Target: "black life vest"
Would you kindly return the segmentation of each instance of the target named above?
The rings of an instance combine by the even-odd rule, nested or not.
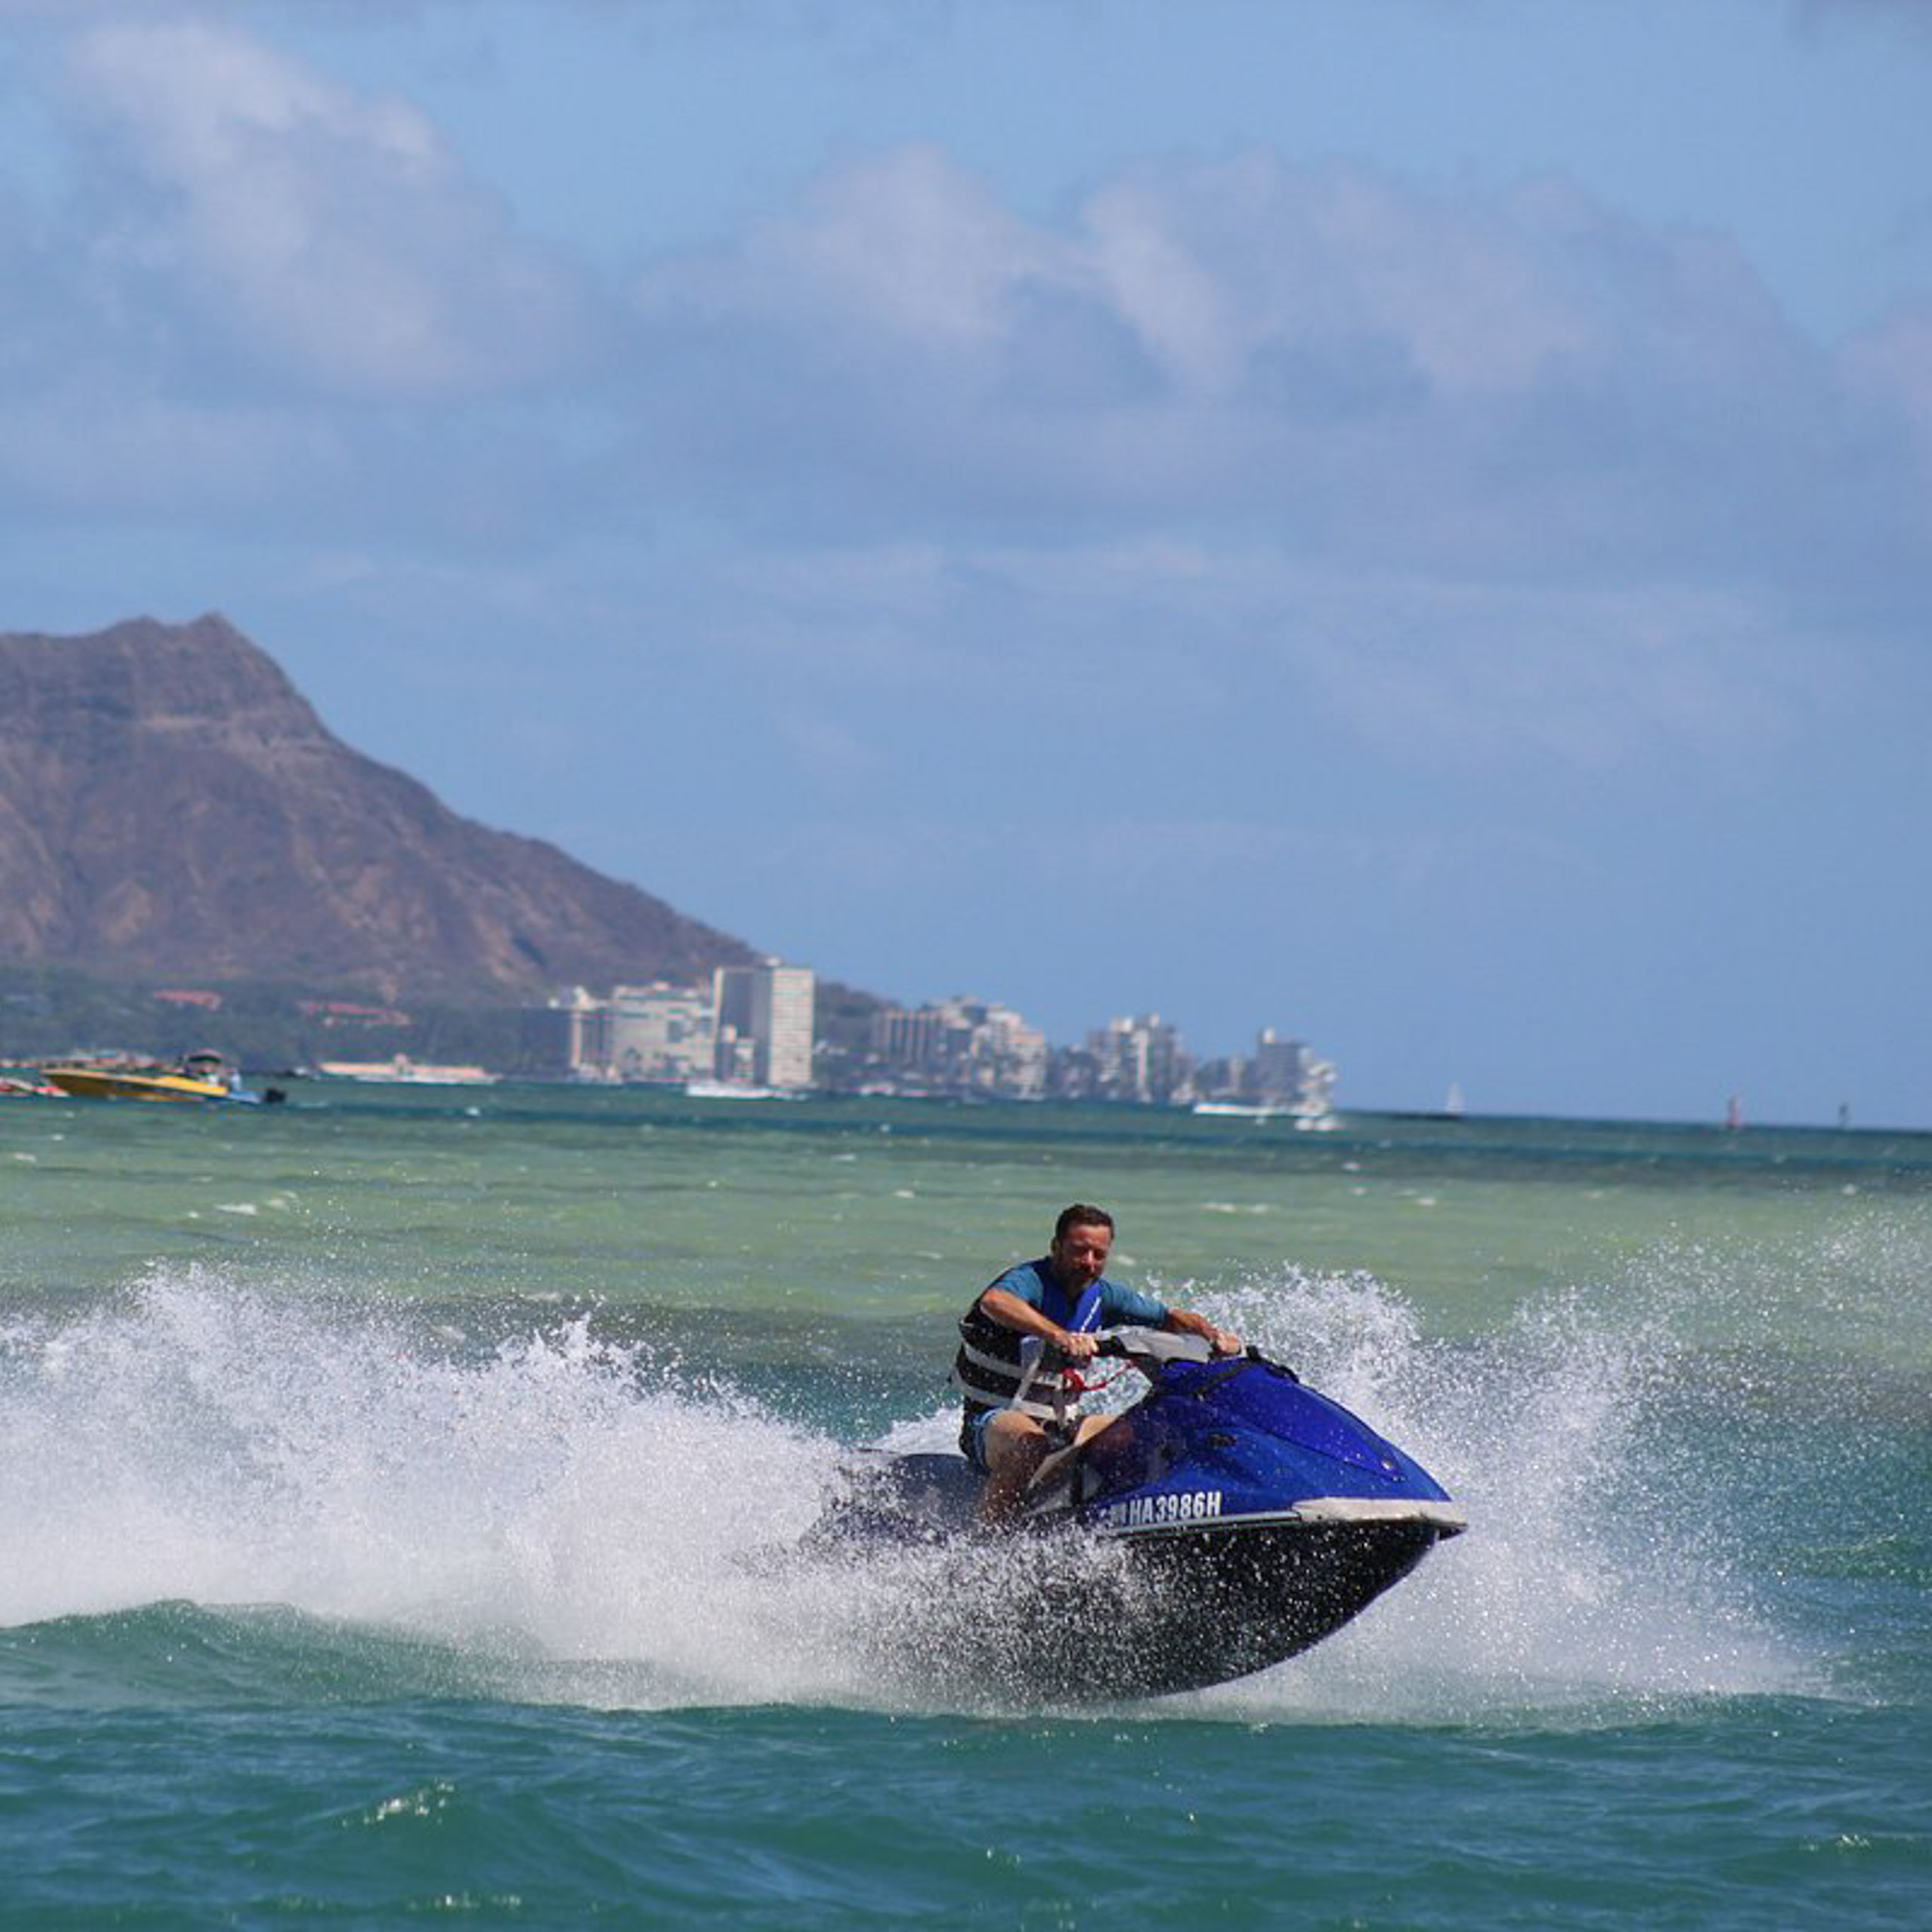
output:
[[[989,1410],[1011,1407],[1043,1423],[1065,1425],[1078,1414],[1078,1393],[1069,1386],[1061,1364],[1041,1363],[1042,1342],[998,1321],[985,1312],[977,1297],[958,1324],[961,1340],[949,1380],[964,1398],[966,1423]],[[1042,1310],[1071,1333],[1091,1331],[1098,1323],[1102,1296],[1097,1283],[1085,1289],[1064,1318],[1057,1318],[1051,1304]],[[1066,1299],[1042,1265],[1036,1263],[1047,1289],[1046,1302],[1066,1307]],[[989,1287],[999,1286],[1004,1275]]]

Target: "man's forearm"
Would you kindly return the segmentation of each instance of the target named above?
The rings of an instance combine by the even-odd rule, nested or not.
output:
[[[1236,1352],[1241,1346],[1239,1338],[1231,1331],[1224,1331],[1209,1318],[1192,1310],[1169,1309],[1164,1325],[1171,1330],[1195,1334],[1208,1341],[1216,1351],[1224,1353]]]
[[[980,1298],[983,1311],[1001,1325],[1057,1344],[1064,1339],[1066,1332],[1040,1311],[1011,1291],[995,1287],[986,1290]]]

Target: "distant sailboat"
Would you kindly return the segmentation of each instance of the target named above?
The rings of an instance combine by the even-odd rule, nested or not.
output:
[[[1448,1088],[1443,1108],[1445,1115],[1453,1117],[1462,1117],[1466,1111],[1464,1094],[1460,1084],[1452,1081]]]

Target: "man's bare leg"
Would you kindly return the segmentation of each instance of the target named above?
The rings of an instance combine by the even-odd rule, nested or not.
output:
[[[983,1439],[989,1473],[976,1509],[976,1521],[987,1527],[1004,1527],[1011,1521],[1032,1478],[1048,1456],[1050,1441],[1038,1421],[1011,1409],[995,1415],[984,1426]]]
[[[984,1438],[989,1472],[977,1506],[975,1520],[988,1527],[1004,1527],[1011,1521],[1028,1494],[1044,1484],[1072,1452],[1118,1418],[1111,1415],[1088,1416],[1080,1420],[1072,1442],[1050,1453],[1050,1438],[1037,1420],[1011,1410],[995,1416],[986,1426]]]
[[[1051,1452],[1038,1462],[1025,1487],[1029,1493],[1044,1488],[1073,1454],[1119,1418],[1115,1414],[1086,1416],[1078,1422],[1072,1441]]]

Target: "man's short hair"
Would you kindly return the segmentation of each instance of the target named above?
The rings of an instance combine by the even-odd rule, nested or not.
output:
[[[1075,1203],[1062,1210],[1056,1221],[1054,1239],[1057,1244],[1074,1226],[1100,1225],[1112,1232],[1115,1226],[1112,1216],[1103,1208],[1084,1203]]]

